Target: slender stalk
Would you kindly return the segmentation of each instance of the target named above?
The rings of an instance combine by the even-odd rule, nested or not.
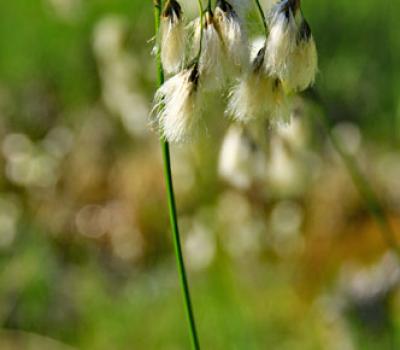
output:
[[[200,30],[199,47],[198,52],[195,59],[195,63],[199,61],[202,50],[203,35],[204,19],[204,12],[202,2],[202,0],[197,0],[198,6],[199,16],[200,26]]]
[[[357,190],[364,201],[370,214],[373,216],[379,227],[383,238],[386,243],[396,254],[400,260],[400,248],[396,240],[396,235],[391,226],[380,201],[377,195],[357,164],[356,160],[347,152],[343,148],[340,142],[331,130],[331,123],[327,116],[327,107],[323,99],[315,89],[311,89],[307,95],[310,99],[317,103],[322,109],[319,119],[326,133],[334,148],[342,160]]]
[[[189,325],[190,334],[193,350],[199,350],[200,346],[195,323],[195,319],[190,294],[188,281],[186,272],[184,262],[178,224],[176,205],[173,186],[170,153],[168,141],[161,140],[161,144],[164,167],[164,174],[166,186],[170,220],[173,237],[174,247],[177,264],[180,283],[182,291],[185,310]],[[164,82],[164,73],[161,61],[161,57],[158,32],[159,33],[161,9],[162,5],[162,0],[154,0],[154,13],[155,29],[157,44],[157,53],[156,57],[157,69],[158,86],[161,86]]]
[[[254,0],[254,1],[256,5],[262,22],[264,30],[265,37],[267,38],[269,33],[266,19],[265,14],[261,5],[259,1],[260,0]]]

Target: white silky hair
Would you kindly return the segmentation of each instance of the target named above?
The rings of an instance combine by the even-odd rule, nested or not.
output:
[[[183,66],[185,58],[185,43],[186,39],[185,34],[184,25],[182,17],[179,18],[174,12],[169,16],[163,16],[161,19],[161,58],[164,70],[168,74],[173,74],[179,72]]]
[[[215,18],[224,46],[230,62],[235,66],[239,68],[245,67],[248,63],[248,43],[246,31],[240,18],[233,8],[231,10],[225,11],[217,6],[215,12]]]
[[[220,88],[223,83],[224,79],[223,64],[222,64],[224,57],[222,43],[217,29],[215,25],[215,19],[213,14],[209,12],[206,12],[204,20],[205,20],[202,38],[202,50],[199,62],[199,70],[204,82],[203,88],[208,89]],[[196,48],[198,47],[201,35],[201,29],[200,22],[198,19],[195,24],[195,35],[194,40]]]
[[[269,74],[280,77],[286,73],[289,59],[296,47],[298,32],[295,17],[290,9],[287,14],[282,10],[282,1],[273,7],[268,17],[268,22],[270,30],[267,42],[266,53],[266,68]]]
[[[282,86],[278,79],[271,77],[262,69],[263,67],[265,44],[265,40],[258,51],[252,58],[252,70],[249,71],[240,78],[229,93],[229,99],[225,114],[231,117],[235,120],[243,123],[262,118],[268,119],[273,123],[277,123],[288,120],[290,106],[288,97],[284,93]],[[260,43],[258,39],[253,45],[253,50],[259,47]]]
[[[276,75],[282,82],[285,90],[289,93],[302,91],[314,83],[316,74],[318,70],[318,62],[316,46],[310,30],[299,9],[298,8],[294,14],[290,5],[290,0],[279,1],[272,9],[268,17],[270,32],[267,43],[266,56],[266,70],[272,75]],[[305,25],[308,32],[306,37],[303,37],[302,30],[304,30]]]
[[[226,111],[227,115],[232,117],[234,120],[245,123],[260,117],[267,112],[267,106],[273,104],[273,100],[271,92],[271,83],[268,77],[264,75],[255,73],[249,73],[241,78],[233,88],[229,94],[229,99]]]
[[[177,143],[187,141],[193,136],[194,130],[199,118],[199,109],[197,85],[198,74],[197,67],[195,66],[184,70],[167,80],[157,91],[155,95],[153,111],[152,112],[153,122],[155,122],[159,130],[162,137],[169,142]]]
[[[281,85],[263,73],[260,72],[256,73],[251,73],[238,81],[229,94],[229,99],[226,111],[226,115],[231,116],[234,120],[245,123],[262,118],[268,119],[273,124],[285,123],[289,121],[290,111],[290,99],[284,92]]]
[[[316,45],[312,36],[305,40],[301,40],[292,54],[292,58],[288,61],[287,68],[282,76],[282,80],[285,90],[289,92],[297,92],[302,91],[314,84],[317,72],[318,72],[318,59]]]

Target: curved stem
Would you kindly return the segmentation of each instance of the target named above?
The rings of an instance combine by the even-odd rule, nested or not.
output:
[[[356,160],[346,151],[345,151],[340,142],[332,132],[330,119],[328,119],[327,112],[328,109],[326,104],[316,89],[310,89],[306,95],[308,97],[319,105],[322,110],[320,114],[320,121],[326,133],[334,148],[342,160],[359,194],[363,199],[368,210],[374,218],[378,225],[383,238],[389,248],[393,250],[399,260],[400,258],[400,247],[396,240],[396,234],[393,230],[385,213],[385,211],[377,195],[368,180],[362,172],[357,164]]]
[[[199,47],[198,52],[195,59],[195,62],[198,62],[202,51],[203,32],[204,22],[204,12],[202,2],[202,0],[197,0],[198,6],[199,16],[200,26],[200,30]]]
[[[173,238],[175,254],[177,263],[178,271],[183,297],[184,305],[189,325],[192,347],[195,350],[200,350],[199,340],[197,334],[193,309],[190,294],[188,281],[185,268],[181,243],[178,224],[176,205],[173,186],[170,153],[168,141],[161,140],[161,144],[164,167],[164,173],[169,210],[169,214]],[[161,60],[161,55],[158,36],[159,35],[161,8],[162,5],[161,0],[154,0],[154,13],[155,29],[157,44],[157,53],[156,57],[158,86],[161,86],[164,82],[164,73]]]
[[[260,0],[254,0],[258,10],[260,17],[261,18],[264,30],[265,37],[267,38],[269,33],[266,19],[265,14],[261,5],[259,1]]]

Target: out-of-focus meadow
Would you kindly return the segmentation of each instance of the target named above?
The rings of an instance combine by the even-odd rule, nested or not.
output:
[[[155,87],[155,65],[151,56],[153,31],[152,0],[13,0],[0,3],[0,349],[188,349],[190,343],[181,299],[168,220],[158,138],[148,127],[148,116]],[[243,146],[243,134],[224,117],[222,96],[210,96],[202,134],[192,143],[172,148],[173,171],[185,254],[202,349],[400,349],[400,267],[398,257],[390,252],[381,231],[319,123],[324,112],[333,124],[333,132],[346,151],[354,158],[376,191],[394,230],[400,233],[400,34],[398,27],[400,3],[387,0],[321,1],[303,0],[303,11],[310,23],[318,46],[320,63],[317,87],[326,104],[325,110],[306,99],[298,99],[291,126],[270,130],[263,146],[251,143]],[[186,17],[195,18],[195,1],[184,1]],[[262,32],[253,14],[250,29],[253,36]]]

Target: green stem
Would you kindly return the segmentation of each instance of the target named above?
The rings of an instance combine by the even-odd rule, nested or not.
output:
[[[197,0],[198,6],[199,15],[200,27],[200,32],[199,47],[198,52],[195,59],[195,63],[199,61],[202,50],[203,33],[204,21],[204,12],[202,2],[202,0]]]
[[[189,325],[192,347],[195,350],[200,350],[199,340],[197,334],[193,309],[190,294],[188,281],[185,268],[183,255],[179,231],[176,206],[173,186],[170,153],[168,141],[161,140],[161,144],[164,167],[164,174],[166,186],[170,220],[173,237],[174,247],[178,270],[181,288],[182,289],[184,305]],[[158,34],[159,32],[162,1],[160,0],[154,0],[154,9],[155,29],[157,44],[157,56],[156,54],[157,70],[158,86],[161,86],[164,82],[164,73],[162,65]]]
[[[320,116],[320,121],[326,133],[334,148],[342,160],[355,186],[361,197],[364,200],[368,210],[374,218],[378,225],[383,238],[388,246],[394,251],[400,260],[400,248],[396,240],[396,235],[391,226],[378,197],[366,177],[365,177],[357,164],[356,160],[347,152],[343,148],[340,142],[331,130],[331,123],[327,116],[327,107],[323,99],[315,89],[311,89],[308,95],[313,101],[317,102],[322,109]]]
[[[267,38],[269,33],[266,19],[265,14],[261,5],[259,1],[260,0],[254,0],[258,10],[260,17],[261,18],[264,30],[265,37]]]

